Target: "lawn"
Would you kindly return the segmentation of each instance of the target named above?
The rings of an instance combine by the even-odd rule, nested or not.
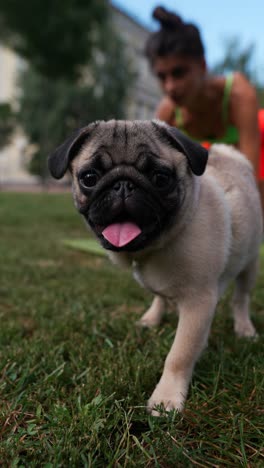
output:
[[[208,347],[196,367],[184,414],[171,414],[166,418],[153,418],[146,413],[145,404],[160,376],[164,360],[172,342],[177,321],[173,315],[169,315],[161,327],[155,330],[142,330],[134,325],[151,300],[151,296],[135,283],[128,272],[119,271],[102,256],[95,256],[71,249],[61,242],[66,238],[78,239],[87,236],[84,223],[75,210],[69,194],[12,194],[0,193],[0,253],[1,265],[0,302],[0,466],[16,467],[194,467],[264,467],[264,461],[264,311],[264,264],[252,300],[252,315],[260,336],[256,342],[234,338],[227,298],[220,303],[213,325]]]

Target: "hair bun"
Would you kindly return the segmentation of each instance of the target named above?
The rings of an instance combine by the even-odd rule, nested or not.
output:
[[[154,10],[152,15],[154,19],[158,20],[160,22],[162,29],[167,29],[184,28],[185,24],[184,23],[179,16],[166,10],[163,6],[159,6],[154,9]]]
[[[199,31],[197,27],[193,24],[191,23],[189,23],[185,25],[186,33],[188,33],[192,35],[197,34],[199,34]]]

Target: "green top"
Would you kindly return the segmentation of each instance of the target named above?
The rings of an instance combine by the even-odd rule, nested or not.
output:
[[[184,132],[188,136],[194,140],[201,142],[206,141],[210,143],[221,143],[232,144],[234,145],[238,143],[239,139],[239,133],[236,127],[232,125],[228,125],[228,111],[229,101],[231,93],[231,90],[233,82],[233,73],[227,76],[225,83],[224,94],[222,104],[222,118],[223,122],[226,127],[225,133],[222,137],[218,138],[211,137],[197,138],[193,137],[184,129],[181,109],[177,107],[175,111],[175,115],[177,124],[180,130]]]

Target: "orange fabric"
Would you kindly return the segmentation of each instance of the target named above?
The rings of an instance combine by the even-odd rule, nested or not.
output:
[[[205,141],[200,143],[204,148],[209,149],[212,144],[212,143]]]

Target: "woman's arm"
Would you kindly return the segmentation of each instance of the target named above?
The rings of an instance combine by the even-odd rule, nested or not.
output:
[[[156,118],[165,122],[170,125],[175,126],[176,126],[175,117],[175,105],[169,98],[165,96],[161,101],[158,106],[155,115]]]
[[[231,96],[231,118],[232,122],[237,128],[239,132],[239,142],[238,147],[241,152],[244,153],[252,164],[254,168],[256,178],[258,177],[260,153],[260,136],[258,122],[258,103],[255,89],[245,77],[240,73],[236,73],[234,76],[234,81]]]

